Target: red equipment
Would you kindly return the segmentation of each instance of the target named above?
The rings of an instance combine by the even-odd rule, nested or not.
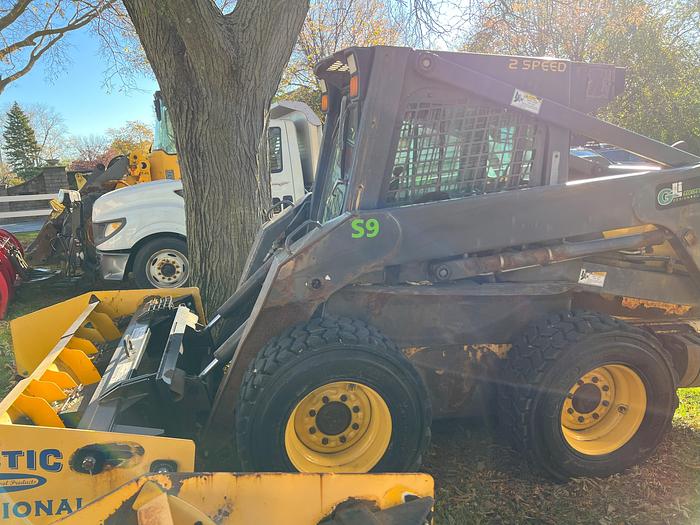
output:
[[[29,275],[29,267],[24,258],[24,251],[22,246],[18,239],[11,233],[3,229],[0,229],[0,319],[4,319],[6,314],[8,305],[14,294],[14,289],[20,279]]]

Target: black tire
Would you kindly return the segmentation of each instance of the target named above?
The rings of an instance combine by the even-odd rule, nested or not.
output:
[[[189,279],[189,262],[188,258],[187,244],[185,240],[174,237],[158,237],[150,241],[148,241],[139,248],[133,260],[132,269],[133,278],[138,288],[146,289],[149,288],[171,288],[186,286]],[[152,282],[147,273],[150,259],[156,254],[165,250],[172,250],[185,258],[187,274],[183,281],[174,286],[168,286],[165,281],[159,285],[157,281]]]
[[[416,471],[430,440],[431,408],[427,392],[420,376],[396,345],[374,328],[356,319],[327,317],[313,319],[306,324],[297,326],[268,342],[248,368],[244,377],[236,410],[236,438],[239,457],[245,471],[296,471],[285,449],[285,428],[295,406],[316,388],[338,381],[356,382],[370,387],[378,393],[389,408],[392,424],[391,438],[385,453],[371,471],[376,472]]]
[[[678,401],[676,394],[677,375],[673,368],[671,358],[652,334],[605,315],[587,312],[566,312],[557,314],[530,326],[514,344],[504,363],[503,380],[499,388],[500,418],[503,430],[511,439],[515,448],[526,457],[532,466],[559,480],[575,477],[601,477],[622,471],[642,461],[654,452],[669,429]],[[570,446],[562,430],[562,407],[570,390],[584,374],[605,365],[623,365],[636,373],[646,391],[646,409],[638,429],[628,441],[612,452],[601,454],[584,454]]]

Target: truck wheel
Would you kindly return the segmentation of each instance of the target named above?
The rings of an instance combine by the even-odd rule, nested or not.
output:
[[[186,285],[190,272],[190,267],[186,241],[172,237],[160,237],[145,243],[138,251],[134,259],[132,268],[134,280],[139,288],[178,288]]]
[[[419,375],[397,346],[375,329],[356,319],[326,317],[293,328],[268,343],[249,366],[244,378],[236,411],[236,435],[238,451],[242,466],[249,471],[333,472],[350,473],[411,471],[417,469],[430,438],[431,409],[426,389]]]
[[[530,327],[513,346],[505,361],[504,379],[500,388],[501,418],[505,431],[534,467],[540,468],[556,479],[585,476],[601,477],[619,472],[645,459],[654,451],[670,428],[672,418],[678,403],[676,392],[677,379],[670,357],[653,335],[608,316],[587,312],[566,312],[551,317]]]

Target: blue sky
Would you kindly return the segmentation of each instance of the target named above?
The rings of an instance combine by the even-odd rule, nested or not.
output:
[[[53,107],[64,116],[69,133],[76,135],[103,134],[106,129],[119,127],[129,120],[141,120],[151,125],[153,118],[152,96],[158,85],[153,78],[141,77],[137,79],[137,88],[124,92],[118,80],[114,80],[114,85],[110,91],[104,84],[107,65],[105,59],[99,55],[99,44],[87,28],[68,35],[70,46],[66,54],[71,58],[71,62],[53,78],[46,69],[49,63],[40,60],[30,73],[9,85],[0,97],[0,109],[16,101],[22,106],[37,103],[43,103]]]
[[[99,43],[88,27],[69,34],[66,38],[69,45],[65,54],[71,59],[62,71],[50,72],[49,60],[41,59],[28,74],[9,85],[0,96],[0,111],[5,110],[15,100],[22,106],[41,103],[54,107],[64,118],[69,133],[75,135],[103,134],[108,128],[118,128],[130,120],[140,120],[151,125],[154,119],[152,101],[153,92],[158,88],[155,79],[143,76],[136,79],[136,88],[126,90],[116,78],[111,89],[105,86],[105,72],[108,67],[107,60],[100,55]]]

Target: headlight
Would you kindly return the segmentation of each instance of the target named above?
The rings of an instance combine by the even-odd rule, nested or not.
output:
[[[116,220],[99,223],[93,223],[92,227],[94,242],[96,246],[99,245],[119,232],[126,224],[126,219],[122,218]]]

